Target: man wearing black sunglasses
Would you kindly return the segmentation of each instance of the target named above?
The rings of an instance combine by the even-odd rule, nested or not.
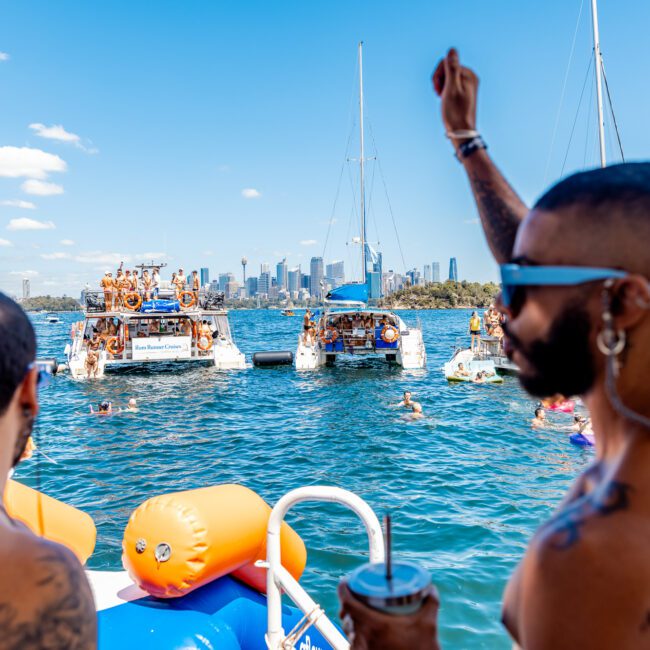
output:
[[[96,618],[92,595],[82,567],[74,555],[66,548],[38,537],[22,525],[10,518],[0,502],[0,648],[15,650],[46,648],[53,650],[96,648]],[[35,365],[36,343],[33,329],[26,313],[13,301],[0,292],[0,494],[4,493],[9,472],[19,462],[31,433],[39,407],[37,389],[41,370]]]
[[[521,562],[504,594],[503,622],[518,646],[526,650],[627,649],[650,648],[650,384],[647,379],[650,360],[650,163],[623,164],[576,174],[553,186],[529,211],[494,165],[476,128],[477,76],[462,64],[453,48],[439,65],[432,80],[440,98],[444,127],[468,176],[490,248],[501,266],[502,292],[499,308],[507,317],[504,348],[520,368],[521,383],[533,396],[580,394],[591,412],[597,459],[577,480],[553,516],[536,531]],[[353,648],[438,649],[436,626],[437,602],[423,607],[420,614],[401,617],[382,614],[358,602],[343,583],[340,589],[342,612],[354,621]]]

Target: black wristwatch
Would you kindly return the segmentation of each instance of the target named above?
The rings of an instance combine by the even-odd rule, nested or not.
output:
[[[487,145],[484,141],[480,135],[478,135],[463,143],[458,146],[457,155],[458,159],[461,160],[468,157],[480,149],[487,149]]]

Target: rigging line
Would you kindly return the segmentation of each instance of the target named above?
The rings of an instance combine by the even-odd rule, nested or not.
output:
[[[547,187],[548,173],[555,141],[565,94],[570,70],[575,48],[577,36],[579,29],[581,16],[583,10],[584,0],[581,0],[580,7],[573,36],[572,44],[563,82],[560,99],[556,116],[548,155],[545,168],[544,179],[544,186]]]
[[[590,137],[592,133],[591,123],[593,114],[596,113],[596,121],[597,119],[597,108],[594,99],[595,75],[594,75],[591,80],[589,101],[587,107],[587,118],[585,140],[585,144],[582,167],[587,167],[588,153],[589,151]],[[598,139],[594,136],[594,143]],[[596,125],[597,127],[597,120]]]
[[[570,135],[561,170],[560,177],[563,176],[569,152],[577,121],[585,89],[591,67],[592,59],[590,55],[589,61],[578,104]]]
[[[405,273],[407,269],[404,257],[398,230],[396,224],[391,202],[381,164],[381,160],[378,153],[378,149],[375,142],[374,133],[372,129],[372,125],[370,123],[370,134],[376,154],[376,161],[377,165],[383,185],[392,222],[394,228],[399,251],[403,266],[404,271]]]
[[[623,162],[625,162],[624,154],[618,126],[615,115],[609,87],[607,79],[605,72],[604,63],[601,56],[601,69],[605,85],[607,97],[615,132],[618,143],[621,156]]]
[[[369,213],[372,217],[372,224],[373,222],[376,237],[376,241],[379,241],[379,231],[377,223],[376,212],[374,209],[373,200],[373,192],[375,179],[376,169],[376,165],[373,165],[372,170],[372,174],[370,184],[370,189],[368,203],[367,216]]]
[[[334,219],[335,211],[341,188],[341,182],[344,170],[348,157],[350,143],[356,122],[354,115],[354,91],[356,86],[356,82],[359,70],[358,64],[358,60],[355,60],[354,72],[352,76],[352,89],[350,93],[350,98],[348,110],[348,120],[351,124],[347,140],[343,159],[339,176],[335,198],[328,226],[325,242],[323,249],[323,259],[325,255]]]

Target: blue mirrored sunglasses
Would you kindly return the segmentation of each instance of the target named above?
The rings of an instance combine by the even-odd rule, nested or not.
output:
[[[500,266],[502,289],[501,301],[505,307],[511,307],[519,288],[530,286],[573,286],[589,282],[627,277],[627,272],[614,269],[593,267],[553,266],[531,266],[509,263]]]
[[[27,373],[35,368],[37,369],[37,388],[39,389],[46,388],[50,383],[52,372],[50,365],[46,362],[34,361],[27,366]]]

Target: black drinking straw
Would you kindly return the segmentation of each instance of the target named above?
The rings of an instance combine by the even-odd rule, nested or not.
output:
[[[391,558],[392,550],[391,527],[391,518],[389,514],[384,515],[385,541],[385,553],[386,557],[385,566],[385,571],[386,579],[388,582],[392,581],[392,556]]]

